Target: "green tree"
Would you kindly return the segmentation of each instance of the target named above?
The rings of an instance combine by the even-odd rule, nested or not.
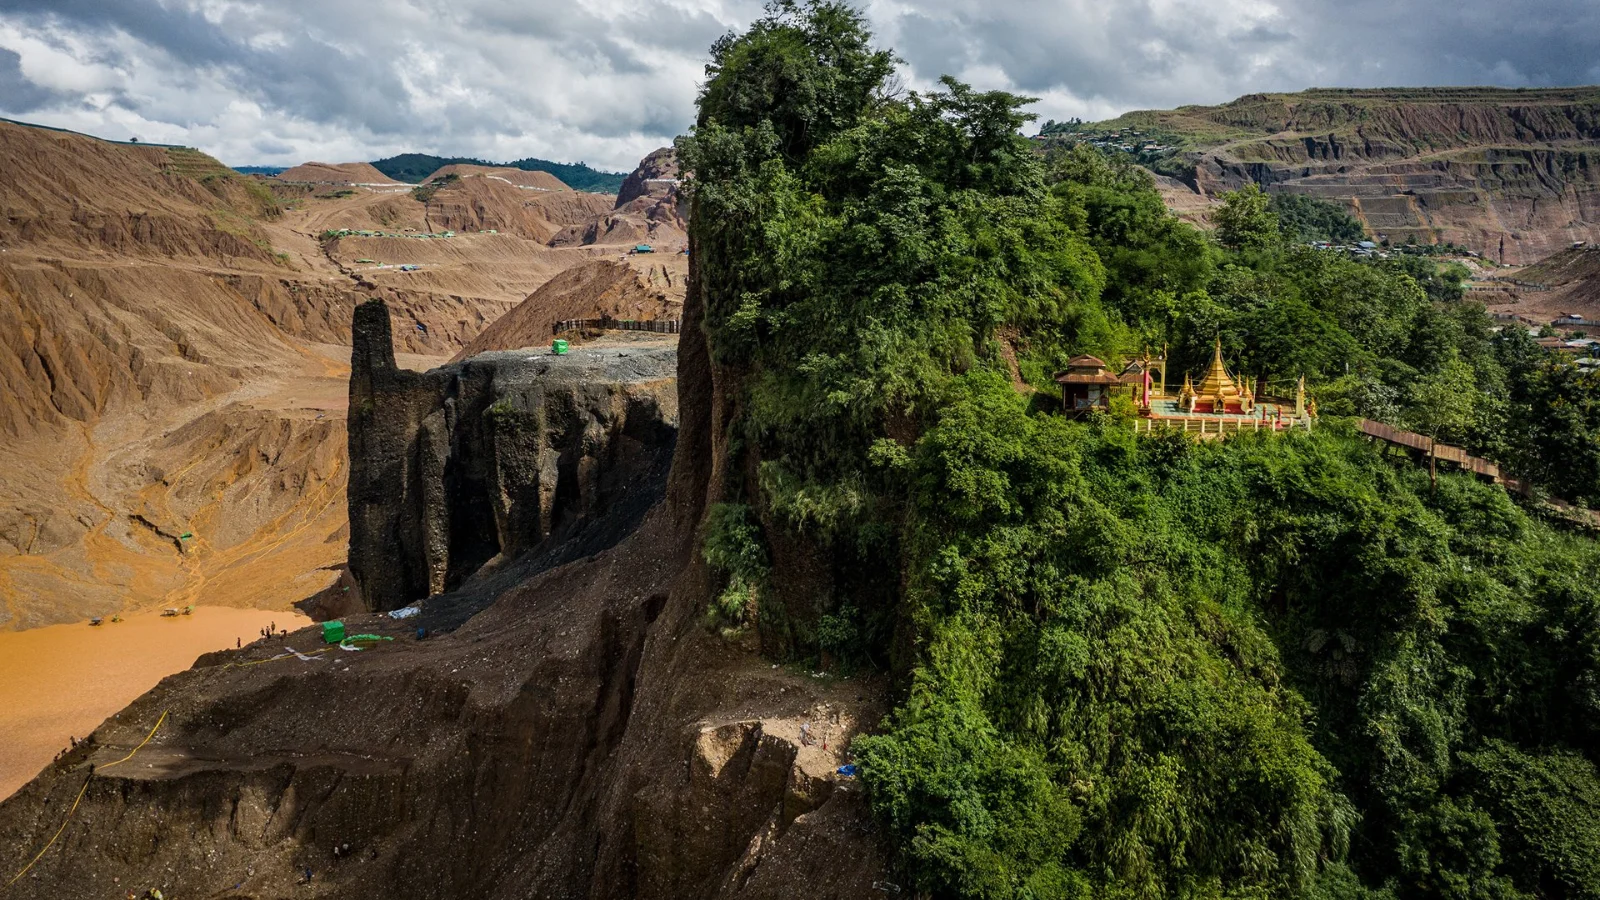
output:
[[[1442,437],[1459,438],[1472,423],[1476,403],[1479,396],[1472,367],[1463,360],[1455,357],[1435,372],[1419,377],[1413,384],[1409,393],[1409,416],[1417,428],[1435,443]],[[1429,448],[1429,470],[1433,488],[1437,489],[1436,452]]]
[[[1226,247],[1237,250],[1264,251],[1277,249],[1282,244],[1282,233],[1277,215],[1272,210],[1269,199],[1255,183],[1249,183],[1238,190],[1224,193],[1222,204],[1213,215],[1218,239]]]
[[[1270,196],[1270,207],[1279,218],[1285,239],[1298,243],[1325,241],[1348,244],[1363,240],[1366,236],[1364,227],[1342,205],[1308,196],[1292,194],[1275,194]]]
[[[1491,485],[1395,464],[1336,420],[1311,433],[1247,434],[1201,444],[1175,432],[1138,435],[1113,416],[1070,422],[1013,382],[1010,362],[1038,388],[1071,352],[1118,358],[1149,335],[1171,332],[1175,375],[1206,361],[1216,334],[1250,374],[1305,373],[1315,387],[1348,386],[1339,403],[1401,406],[1441,437],[1470,434],[1454,404],[1483,390],[1482,406],[1563,409],[1588,429],[1587,385],[1560,380],[1538,387],[1544,357],[1485,334],[1480,309],[1432,297],[1411,272],[1322,253],[1203,248],[1203,265],[1165,271],[1196,235],[1158,205],[1142,172],[1081,151],[1040,161],[1020,134],[1024,99],[946,81],[933,93],[891,96],[860,17],[842,6],[786,6],[717,47],[695,133],[680,144],[693,177],[695,279],[724,411],[721,504],[709,514],[705,557],[717,572],[704,600],[731,610],[754,595],[763,653],[894,668],[898,701],[879,729],[854,745],[871,806],[913,888],[934,898],[1287,898],[1594,897],[1600,889],[1589,854],[1600,731],[1600,554],[1593,540],[1552,530]],[[817,72],[834,58],[874,80]],[[771,87],[804,83],[812,99],[798,103]]]

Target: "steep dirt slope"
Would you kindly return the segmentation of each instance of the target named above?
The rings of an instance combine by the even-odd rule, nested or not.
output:
[[[1484,301],[1491,311],[1515,314],[1543,324],[1574,315],[1590,321],[1600,321],[1600,246],[1586,244],[1559,252],[1533,265],[1474,283],[1473,298]]]
[[[1106,130],[1137,129],[1144,136],[1183,148],[1191,185],[1209,196],[1254,179],[1269,190],[1306,194],[1346,204],[1374,232],[1395,241],[1455,242],[1507,263],[1531,263],[1575,241],[1600,239],[1600,87],[1522,90],[1468,88],[1349,90],[1315,90],[1297,94],[1251,95],[1221,106],[1132,113],[1095,127]]]
[[[521,303],[486,329],[456,354],[452,361],[460,361],[488,351],[510,350],[547,344],[552,339],[552,325],[562,320],[606,317],[641,320],[676,319],[681,318],[684,272],[667,284],[667,275],[642,274],[637,267],[618,260],[597,260],[566,269],[530,295]]]
[[[281,245],[288,234],[270,192],[196,151],[115,145],[80,136],[0,123],[0,208],[0,384],[8,398],[0,407],[0,628],[30,627],[144,606],[196,603],[279,606],[325,586],[343,556],[343,358],[315,341],[348,341],[348,322],[337,315],[363,297],[359,287],[332,264]]]
[[[543,244],[566,226],[588,219],[612,207],[610,196],[519,185],[495,175],[471,174],[442,186],[433,192],[427,204],[426,222],[433,231],[453,230],[458,232],[492,230],[509,233]],[[524,173],[530,175],[541,175],[546,173]]]
[[[277,175],[275,179],[281,182],[346,185],[358,184],[375,185],[385,185],[394,183],[393,179],[386,176],[367,162],[333,163],[309,162],[291,168]]]
[[[0,123],[0,207],[0,384],[8,393],[0,419],[0,628],[30,627],[138,607],[206,603],[276,606],[300,599],[328,585],[344,555],[344,388],[352,312],[369,297],[383,297],[395,313],[397,350],[442,361],[563,269],[593,259],[599,249],[546,247],[546,236],[611,204],[606,196],[522,188],[473,174],[440,193],[481,224],[525,216],[527,232],[420,238],[439,227],[407,186],[327,190],[241,176],[198,152],[110,144],[85,137]],[[323,232],[350,226],[389,236],[324,239]]]

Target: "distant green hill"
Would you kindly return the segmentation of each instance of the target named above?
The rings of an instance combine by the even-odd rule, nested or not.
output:
[[[242,174],[274,176],[286,171],[288,167],[282,166],[234,166],[233,169]]]
[[[442,166],[458,164],[508,167],[531,171],[542,171],[553,175],[575,190],[614,194],[619,190],[625,178],[625,173],[614,173],[597,170],[583,163],[558,163],[536,158],[529,158],[503,163],[463,157],[442,157],[425,154],[408,153],[374,161],[372,165],[387,176],[403,182],[418,183]]]

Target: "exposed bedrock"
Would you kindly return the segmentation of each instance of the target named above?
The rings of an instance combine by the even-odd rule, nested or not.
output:
[[[676,347],[592,349],[557,357],[543,348],[486,354],[421,373],[395,367],[387,306],[379,302],[362,305],[355,313],[349,414],[351,540],[349,566],[369,610],[387,610],[455,588],[495,557],[512,559],[576,539],[590,553],[621,538],[660,495],[677,433]],[[592,533],[602,521],[620,517],[627,521]]]

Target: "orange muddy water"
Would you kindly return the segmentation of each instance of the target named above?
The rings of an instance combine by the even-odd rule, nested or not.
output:
[[[297,612],[199,606],[192,615],[167,618],[154,611],[126,615],[122,621],[94,627],[82,622],[0,634],[0,800],[9,796],[68,746],[70,737],[84,738],[109,716],[171,674],[189,667],[203,652],[234,647],[237,638],[249,644],[269,622],[292,631],[310,624],[310,620]]]

